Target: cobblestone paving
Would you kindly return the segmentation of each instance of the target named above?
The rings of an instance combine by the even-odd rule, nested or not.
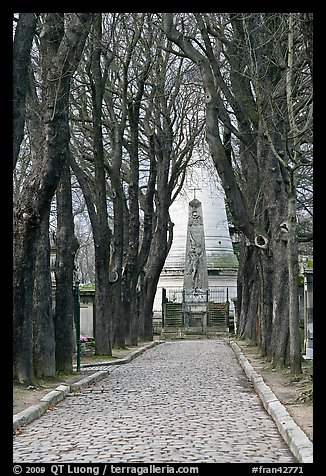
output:
[[[74,395],[69,396],[54,409],[24,428],[21,434],[14,438],[14,462],[93,463],[107,462],[174,463],[208,462],[212,463],[295,462],[294,457],[278,432],[274,423],[262,406],[259,398],[249,384],[230,347],[223,340],[168,341],[149,350],[128,364],[111,368],[108,377]]]

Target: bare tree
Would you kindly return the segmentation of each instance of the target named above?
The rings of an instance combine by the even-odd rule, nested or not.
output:
[[[42,72],[41,81],[42,103],[42,121],[44,134],[42,138],[42,154],[34,162],[29,179],[25,183],[20,195],[14,204],[14,370],[14,376],[19,381],[34,381],[34,374],[32,354],[33,333],[32,318],[32,284],[34,280],[34,270],[36,254],[35,238],[42,220],[47,214],[61,174],[62,168],[67,158],[69,135],[69,126],[67,122],[67,108],[69,97],[70,80],[80,59],[92,17],[92,14],[60,14],[50,13],[44,15],[40,36],[42,52],[41,62]]]
[[[147,339],[152,337],[152,312],[138,311],[139,297],[144,304],[145,294],[139,294],[141,281],[151,293],[145,308],[151,309],[157,281],[146,280],[148,259],[151,253],[152,266],[157,280],[168,250],[172,234],[168,235],[165,223],[169,224],[168,209],[172,199],[172,191],[176,192],[194,148],[200,139],[203,123],[200,119],[197,94],[190,80],[189,63],[176,58],[167,51],[165,36],[160,30],[159,19],[152,14],[108,14],[102,16],[103,36],[95,42],[101,50],[102,80],[97,83],[103,87],[101,122],[103,150],[103,162],[106,173],[107,206],[110,211],[110,224],[112,228],[110,267],[118,273],[119,279],[110,285],[110,298],[112,317],[112,344],[123,347],[126,342],[136,344],[139,334],[144,338],[144,317],[146,313]],[[81,184],[80,173],[85,177],[89,190],[84,192],[90,199],[91,207],[96,203],[91,191],[99,189],[94,185],[96,164],[90,147],[94,132],[94,117],[89,113],[92,109],[90,86],[95,79],[92,68],[80,68],[72,101],[73,144],[80,170],[73,168]],[[162,256],[156,268],[153,244],[154,236]]]
[[[214,163],[220,176],[235,223],[245,237],[239,271],[238,290],[241,334],[254,338],[276,365],[284,365],[289,362],[294,373],[301,373],[301,360],[297,306],[297,261],[296,196],[297,170],[304,165],[302,161],[302,146],[311,128],[311,77],[302,32],[300,14],[195,14],[185,18],[171,14],[164,14],[164,27],[167,34],[186,56],[190,58],[199,68],[206,97],[206,135]],[[235,173],[235,150],[231,148],[235,140],[239,143],[237,152],[242,178],[239,182]]]

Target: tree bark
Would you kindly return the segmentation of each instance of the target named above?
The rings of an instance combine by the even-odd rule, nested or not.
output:
[[[95,353],[99,355],[111,355],[112,351],[112,345],[110,332],[112,327],[110,320],[111,315],[109,307],[110,299],[109,265],[110,259],[110,249],[111,231],[108,224],[108,219],[106,195],[106,176],[105,172],[102,127],[102,105],[104,90],[104,83],[101,71],[101,61],[102,17],[102,13],[96,13],[94,21],[94,33],[96,40],[92,45],[93,49],[91,59],[89,72],[91,84],[93,128],[93,151],[95,171],[94,184],[94,202],[96,209],[96,213],[91,216],[95,249],[95,298],[96,314],[95,318],[96,322],[95,329]]]
[[[134,102],[131,100],[128,105],[128,113],[130,128],[130,143],[129,147],[130,169],[130,179],[128,189],[129,206],[128,221],[128,241],[123,278],[123,296],[126,308],[125,313],[128,318],[128,328],[126,330],[129,335],[130,345],[135,346],[138,344],[138,330],[139,322],[137,311],[137,296],[136,292],[139,273],[138,261],[140,228],[138,195],[139,191],[139,165],[138,142],[138,130],[140,102],[144,87],[144,80],[142,80]]]
[[[93,235],[95,252],[95,299],[94,299],[96,311],[95,316],[95,353],[98,355],[111,355],[112,351],[111,337],[110,332],[112,328],[110,319],[112,315],[109,308],[110,298],[109,268],[111,231],[109,227],[105,210],[101,218],[98,211],[104,206],[103,195],[100,194],[100,202],[97,201],[99,195],[95,196],[92,192],[93,187],[89,180],[91,180],[75,160],[71,153],[70,160],[71,166],[82,189],[85,199],[91,223]],[[102,186],[98,182],[98,187]]]
[[[257,319],[259,306],[259,284],[257,280],[257,274],[256,270],[257,266],[255,247],[251,246],[247,246],[243,238],[239,262],[238,275],[238,288],[237,297],[238,313],[237,336],[247,338],[256,341],[256,336],[259,331]]]
[[[149,142],[149,161],[150,163],[149,176],[146,193],[143,201],[142,208],[144,213],[143,234],[140,252],[138,262],[140,282],[139,301],[139,337],[141,340],[145,340],[145,336],[148,331],[147,329],[145,333],[145,315],[149,316],[149,311],[145,311],[145,266],[148,261],[153,235],[154,217],[155,216],[154,209],[154,201],[155,187],[157,175],[157,166],[155,157],[154,142],[153,135],[148,138]]]
[[[296,194],[296,181],[295,170],[290,179],[288,211],[287,251],[287,255],[289,274],[289,327],[290,349],[290,353],[289,357],[292,373],[298,375],[302,373],[301,358],[301,346],[299,322],[298,276],[299,275],[298,264],[298,244],[296,239],[297,233]]]
[[[112,307],[113,311],[112,315],[113,337],[113,345],[117,348],[126,348],[125,337],[126,317],[123,309],[122,300],[122,278],[123,266],[124,244],[124,218],[127,214],[124,204],[124,194],[119,170],[115,170],[111,175],[111,180],[115,193],[113,201],[114,226],[113,233],[113,237],[114,247],[112,255],[112,264],[113,268],[118,274],[118,280],[111,285],[112,295]]]
[[[95,322],[95,355],[112,355],[111,335],[110,334],[111,325],[110,320],[111,315],[109,311],[110,297],[109,268],[109,261],[108,240],[103,241],[96,239],[95,242],[95,303],[96,309]]]
[[[153,227],[154,232],[152,237],[148,260],[145,271],[143,296],[144,310],[144,334],[145,340],[153,340],[153,306],[159,277],[164,265],[169,249],[169,215],[168,211],[171,200],[171,192],[169,184],[169,178],[170,152],[171,137],[166,129],[164,134],[158,133],[156,139],[155,152],[157,159],[157,191],[156,212],[154,217],[155,223]]]
[[[289,278],[287,256],[287,244],[283,239],[282,230],[280,225],[287,220],[288,206],[286,187],[283,180],[283,173],[282,166],[274,156],[263,134],[259,134],[259,139],[262,143],[258,157],[261,173],[263,188],[264,203],[266,204],[266,213],[268,217],[269,228],[266,234],[268,238],[268,251],[271,262],[272,271],[269,275],[270,279],[267,285],[271,288],[272,296],[272,304],[271,308],[272,318],[272,328],[271,349],[272,361],[274,365],[283,367],[288,363],[289,327]],[[263,251],[267,254],[267,249]]]
[[[21,144],[24,136],[25,114],[25,103],[27,90],[28,76],[28,70],[30,62],[30,52],[36,28],[36,25],[39,13],[20,13],[16,28],[13,46],[13,166],[15,168]]]
[[[52,289],[50,265],[50,251],[49,228],[49,213],[42,221],[40,226],[38,235],[37,252],[35,267],[35,277],[33,289],[33,365],[36,378],[54,376],[56,371],[55,360],[55,348],[54,327],[52,305]]]
[[[33,226],[30,230],[27,224],[17,219],[14,220],[14,258],[13,271],[14,275],[13,286],[13,352],[14,378],[21,383],[29,382],[35,386],[36,382],[33,365],[33,291],[34,273],[35,245],[37,242],[37,229]]]
[[[79,246],[78,241],[74,234],[74,225],[72,211],[72,201],[69,164],[67,162],[64,166],[56,194],[57,204],[57,225],[55,238],[56,252],[55,275],[56,284],[55,295],[55,338],[56,344],[55,349],[56,371],[73,371],[73,341],[74,303],[74,284],[73,279],[75,264],[75,255]]]

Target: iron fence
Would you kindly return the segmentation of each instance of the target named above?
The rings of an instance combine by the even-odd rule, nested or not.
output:
[[[232,298],[236,298],[237,294],[237,286],[216,286],[209,288],[208,292],[194,291],[191,290],[191,292],[194,296],[196,295],[200,298],[200,302],[206,300],[206,301],[218,303],[227,302],[232,302]],[[166,288],[166,297],[167,301],[175,303],[181,303],[185,301],[186,291],[182,288]]]

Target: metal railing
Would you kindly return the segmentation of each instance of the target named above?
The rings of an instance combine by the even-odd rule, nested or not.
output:
[[[200,291],[190,291],[191,295],[201,297],[200,301],[206,301],[218,303],[227,302],[231,302],[233,298],[237,297],[237,286],[216,286],[209,288],[208,292],[201,293]],[[167,301],[176,303],[180,303],[184,302],[186,297],[188,293],[182,288],[169,288],[165,289]]]

